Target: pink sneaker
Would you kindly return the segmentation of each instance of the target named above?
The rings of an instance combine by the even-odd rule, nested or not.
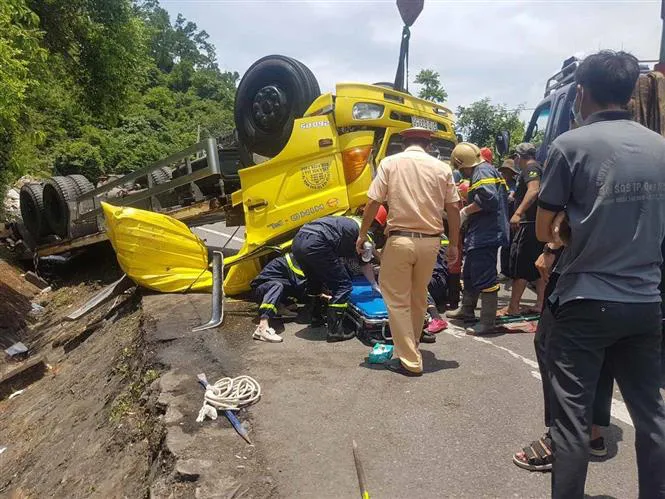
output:
[[[448,323],[445,320],[441,319],[433,319],[429,324],[426,329],[428,333],[433,334],[439,333],[448,327]]]

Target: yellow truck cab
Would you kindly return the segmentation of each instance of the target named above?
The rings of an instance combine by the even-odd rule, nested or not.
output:
[[[262,258],[279,248],[286,248],[300,226],[323,216],[355,211],[367,202],[366,193],[379,163],[384,157],[401,150],[400,131],[411,126],[420,126],[434,130],[434,144],[443,158],[448,158],[456,142],[453,112],[441,105],[421,99],[381,84],[339,83],[335,92],[322,95],[315,99],[300,118],[294,120],[291,134],[282,150],[271,159],[239,170],[240,189],[232,194],[232,208],[242,208],[246,230],[245,243],[238,254],[225,261],[229,268],[225,280],[225,293],[236,294],[249,290],[249,282],[262,268]]]

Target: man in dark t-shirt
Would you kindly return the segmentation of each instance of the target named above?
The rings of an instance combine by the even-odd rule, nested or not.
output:
[[[552,499],[583,498],[589,454],[589,417],[602,364],[608,361],[634,423],[640,497],[664,497],[665,487],[665,405],[660,390],[662,328],[661,321],[661,248],[665,233],[665,139],[632,120],[625,107],[630,99],[640,71],[637,58],[624,52],[603,51],[585,58],[576,71],[575,121],[583,125],[561,135],[551,143],[539,194],[536,227],[537,236],[542,241],[567,244],[557,268],[560,275],[548,303],[554,318],[554,324],[548,341],[546,361],[552,388],[552,437],[554,456],[552,486]],[[564,212],[567,221],[565,230],[553,232],[553,221]]]
[[[510,252],[510,264],[509,269],[510,275],[513,279],[510,302],[508,306],[499,313],[503,315],[516,315],[520,313],[520,301],[528,282],[535,282],[537,291],[537,301],[532,312],[539,313],[543,304],[544,284],[535,267],[535,263],[543,248],[543,244],[537,240],[535,230],[536,204],[542,171],[541,165],[535,160],[536,148],[532,143],[522,143],[516,147],[516,164],[520,172],[517,178],[514,206],[516,207],[510,221],[513,236]]]

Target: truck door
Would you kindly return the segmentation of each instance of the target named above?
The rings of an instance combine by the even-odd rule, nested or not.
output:
[[[296,120],[289,142],[277,156],[263,163],[239,171],[246,228],[246,243],[251,247],[285,239],[305,223],[326,215],[344,211],[349,207],[345,177],[337,131],[330,115],[308,117]]]

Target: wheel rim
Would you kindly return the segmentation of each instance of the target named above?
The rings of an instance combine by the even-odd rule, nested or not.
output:
[[[252,115],[254,121],[257,127],[265,131],[272,131],[282,126],[287,117],[287,100],[286,96],[282,90],[274,85],[270,85],[262,88],[257,92],[253,100]]]

